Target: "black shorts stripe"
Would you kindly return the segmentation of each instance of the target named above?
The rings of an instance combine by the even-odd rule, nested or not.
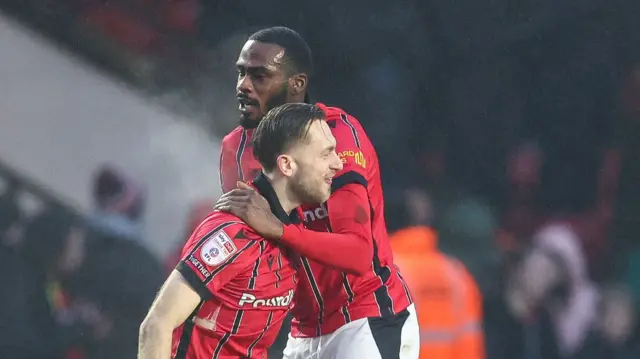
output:
[[[374,318],[368,318],[368,323],[373,337],[381,357],[385,359],[400,359],[400,355],[402,344],[402,330],[410,314],[408,310],[404,308],[404,310],[393,316]]]
[[[257,278],[260,265],[261,261],[261,257],[265,249],[266,245],[264,241],[260,241],[260,254],[254,265],[252,272],[252,275],[249,281],[248,288],[249,289],[255,289],[256,278]]]
[[[240,181],[244,181],[244,176],[242,166],[242,158],[246,147],[247,141],[247,129],[243,129],[240,141],[238,148],[236,152],[236,160],[238,172],[238,177]]]
[[[353,302],[354,298],[354,294],[350,284],[348,280],[347,274],[344,272],[342,272],[343,280],[343,287],[347,296],[347,303],[343,306],[341,310],[344,318],[345,320],[345,324],[351,322],[351,319],[350,314],[348,310],[348,305]]]
[[[301,261],[305,272],[308,278],[317,303],[319,308],[318,315],[318,325],[316,329],[316,335],[319,336],[321,335],[321,326],[323,322],[324,312],[324,302],[320,291],[310,266],[308,259],[305,257],[301,257]]]
[[[172,359],[186,359],[188,354],[189,347],[191,342],[191,338],[194,328],[195,324],[193,320],[204,303],[202,300],[184,323],[183,331],[178,343],[178,347],[175,355]]]
[[[260,334],[251,344],[248,348],[247,353],[247,358],[251,358],[254,347],[261,341],[264,336],[264,335],[271,324],[273,317],[273,312],[269,312],[265,326],[265,328]]]
[[[350,128],[354,139],[354,142],[358,148],[361,148],[361,145],[360,140],[358,136],[357,130],[354,125],[350,122],[347,115],[341,112],[340,116],[341,120]]]

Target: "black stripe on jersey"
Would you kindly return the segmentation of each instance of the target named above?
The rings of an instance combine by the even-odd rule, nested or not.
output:
[[[321,335],[321,326],[323,322],[324,312],[324,302],[316,281],[307,258],[305,257],[301,257],[301,261],[310,284],[315,298],[319,308],[318,317],[318,325],[316,329],[316,335],[319,336]]]
[[[277,263],[278,263],[278,267],[275,272],[276,279],[275,286],[277,288],[279,288],[279,284],[282,279],[282,278],[279,272],[282,268],[282,254],[281,250],[278,254]]]
[[[224,334],[218,343],[213,353],[212,359],[219,359],[220,354],[223,348],[231,336],[237,333],[240,327],[240,325],[244,311],[242,310],[238,310],[235,317],[231,332],[228,332]]]
[[[224,190],[224,181],[223,166],[224,150],[221,150],[220,154],[219,163],[219,170],[220,186],[221,190],[225,191]]]
[[[355,183],[360,184],[367,188],[368,182],[365,177],[358,173],[354,171],[349,171],[333,179],[331,186],[332,193],[336,191],[344,186],[348,184]]]
[[[250,240],[246,245],[233,255],[224,263],[211,272],[211,276],[205,281],[205,285],[209,283],[214,277],[235,261],[242,253],[257,243],[256,241]]]
[[[242,132],[242,133],[239,145],[236,154],[236,160],[238,172],[238,177],[240,181],[244,180],[242,165],[242,158],[246,147],[247,141],[247,131],[245,128]]]
[[[347,303],[343,306],[341,310],[344,318],[345,320],[345,324],[351,322],[350,314],[349,313],[348,309],[348,305],[353,302],[354,298],[354,294],[352,289],[348,280],[347,274],[344,272],[342,272],[343,280],[343,287],[345,290],[346,295],[347,293]]]
[[[172,359],[186,359],[187,357],[189,346],[191,341],[191,337],[194,329],[195,324],[193,320],[204,303],[202,300],[184,323],[183,331],[178,343],[178,347],[175,355]]]
[[[251,359],[252,355],[252,352],[255,346],[261,341],[270,325],[272,321],[273,317],[273,311],[270,311],[265,326],[265,327],[258,337],[254,340],[248,348],[246,357]]]
[[[387,316],[394,315],[393,302],[390,296],[386,283],[390,276],[391,272],[388,266],[382,266],[379,258],[377,242],[374,237],[373,244],[374,244],[373,267],[374,272],[379,278],[381,282],[381,286],[373,293],[380,312],[380,315],[384,317]]]
[[[254,267],[252,271],[252,275],[249,281],[248,288],[249,289],[255,289],[255,285],[256,279],[258,275],[258,272],[261,261],[261,257],[265,249],[265,245],[266,245],[264,241],[260,241],[260,254],[257,259],[255,263]]]
[[[396,273],[402,285],[409,304],[411,304],[413,303],[413,299],[411,295],[410,291],[406,282],[401,274],[401,273],[398,267],[394,264],[395,270],[396,268]]]
[[[361,148],[361,144],[355,127],[349,120],[347,115],[341,112],[340,117],[341,119],[351,130],[354,140],[355,143],[358,148]]]

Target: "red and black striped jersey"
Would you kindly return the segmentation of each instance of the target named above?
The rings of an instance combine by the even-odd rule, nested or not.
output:
[[[246,129],[238,127],[223,138],[219,164],[219,172],[222,191],[225,193],[237,187],[235,182],[252,180],[261,172],[261,166],[253,155],[251,137],[254,129]]]
[[[337,142],[337,151],[342,160],[344,169],[333,179],[333,193],[328,202],[318,206],[305,207],[302,211],[306,228],[321,232],[332,232],[330,214],[339,204],[342,188],[351,184],[361,185],[366,188],[365,201],[370,219],[369,240],[373,246],[370,271],[362,275],[353,275],[312,260],[302,257],[299,275],[300,280],[294,299],[292,335],[314,337],[333,332],[348,322],[362,318],[392,315],[405,309],[412,301],[410,293],[393,260],[384,218],[384,205],[378,159],[375,149],[358,121],[340,109],[316,104],[324,110],[328,123]],[[253,158],[237,156],[238,161],[221,161],[221,176],[226,190],[234,188],[239,174],[250,174],[259,167]],[[223,153],[246,153],[236,146],[248,144],[251,131],[238,128],[223,139]]]
[[[202,301],[185,323],[174,331],[172,353],[172,358],[180,359],[245,358],[266,358],[266,351],[272,345],[291,306],[297,279],[291,254],[285,249],[262,238],[235,216],[220,212],[212,212],[195,230],[184,247],[181,262],[176,267],[192,288],[198,292]],[[290,216],[285,213],[270,185],[264,177],[258,176],[253,184],[270,203],[276,216],[285,223],[294,223],[299,220],[296,212]]]

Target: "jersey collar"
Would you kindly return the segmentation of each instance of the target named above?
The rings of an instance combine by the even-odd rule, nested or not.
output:
[[[287,215],[280,202],[272,186],[261,171],[256,177],[252,183],[258,191],[268,202],[272,212],[283,224],[287,225],[295,223],[301,223],[297,210],[292,211],[290,215]]]

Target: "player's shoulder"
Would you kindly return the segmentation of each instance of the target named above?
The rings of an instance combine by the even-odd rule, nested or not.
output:
[[[223,146],[227,145],[232,145],[236,143],[241,139],[243,132],[243,127],[239,126],[238,126],[222,138],[222,142]]]
[[[317,106],[321,108],[324,111],[327,123],[331,129],[332,133],[338,138],[341,138],[345,136],[365,139],[367,135],[359,121],[354,117],[341,108],[327,106],[318,102]]]
[[[257,248],[257,239],[263,239],[256,234],[249,226],[237,217],[228,213],[215,211],[209,214],[196,229],[190,239],[192,246],[200,243],[200,251],[202,259],[205,263],[211,266],[220,264],[232,255],[238,252],[245,252],[251,255],[253,247]]]
[[[223,233],[235,242],[240,241],[254,240],[260,238],[251,227],[250,227],[239,218],[232,214],[218,211],[212,211],[200,224],[196,229],[193,236],[196,241],[204,237],[214,235],[217,233]]]

